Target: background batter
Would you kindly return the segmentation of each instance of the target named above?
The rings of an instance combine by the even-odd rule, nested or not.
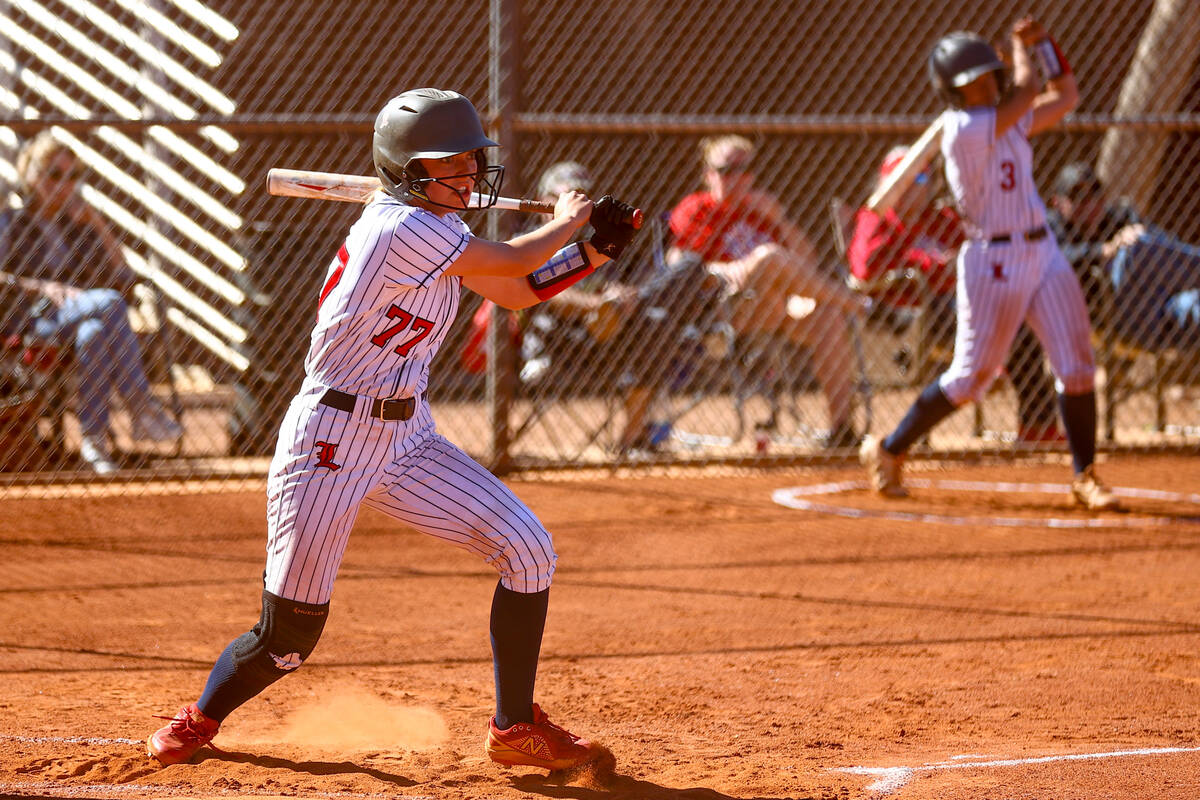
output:
[[[947,179],[969,235],[958,255],[956,292],[957,324],[954,358],[948,370],[924,389],[895,430],[882,441],[867,436],[860,451],[875,490],[889,497],[907,496],[901,478],[902,458],[911,445],[959,406],[982,397],[1002,367],[1022,321],[1026,321],[1043,344],[1057,380],[1059,406],[1076,472],[1071,491],[1076,502],[1090,509],[1114,508],[1117,500],[1094,473],[1096,408],[1090,322],[1079,282],[1046,226],[1046,209],[1036,190],[1029,137],[1055,125],[1079,102],[1075,78],[1056,44],[1037,21],[1026,17],[1015,24],[1012,33],[1013,91],[1003,93],[1004,64],[989,43],[974,33],[952,33],[939,40],[928,60],[931,81],[951,107],[944,112],[941,147]],[[1041,92],[1031,63],[1031,49],[1048,84]]]

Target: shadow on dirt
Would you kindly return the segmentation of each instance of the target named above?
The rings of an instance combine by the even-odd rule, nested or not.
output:
[[[527,775],[511,778],[512,785],[522,791],[535,795],[566,800],[844,800],[848,796],[843,792],[787,797],[734,797],[712,789],[702,787],[673,788],[615,773],[606,778],[603,785],[594,784],[586,786],[564,785],[554,781],[553,776]]]
[[[418,785],[418,782],[406,777],[346,761],[335,762],[309,761],[299,762],[285,758],[232,751],[218,751],[205,749],[194,763],[212,760],[234,763],[243,763],[273,769],[282,769],[318,776],[353,774],[364,775],[395,786],[408,787]]]

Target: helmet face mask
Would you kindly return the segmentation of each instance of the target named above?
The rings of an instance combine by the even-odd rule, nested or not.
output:
[[[1002,97],[1006,90],[1006,68],[991,44],[976,34],[968,32],[955,32],[938,39],[928,59],[928,69],[930,81],[941,97],[950,105],[956,108],[962,108],[965,102],[961,88],[969,84],[988,72],[995,72],[999,91]]]
[[[502,186],[504,166],[487,164],[485,149],[500,146],[485,135],[476,110],[467,98],[456,92],[425,88],[405,92],[391,99],[378,114],[375,122],[372,149],[373,162],[385,192],[402,201],[417,199],[424,203],[463,211],[466,205],[452,206],[429,199],[425,188],[433,181],[418,160],[442,158],[474,152],[477,169],[472,175],[476,182],[475,191],[484,198],[478,208],[487,208],[494,204]]]
[[[485,150],[480,148],[473,151],[476,167],[475,171],[444,176],[435,178],[430,176],[420,159],[413,159],[405,167],[395,183],[407,186],[407,195],[429,204],[456,210],[465,210],[469,208],[488,208],[495,204],[500,192],[504,174],[504,167],[500,165],[488,165]],[[479,195],[479,204],[451,205],[439,202],[430,198],[427,189],[429,185],[436,184],[455,194],[458,192],[448,181],[469,176],[475,183],[474,192]]]

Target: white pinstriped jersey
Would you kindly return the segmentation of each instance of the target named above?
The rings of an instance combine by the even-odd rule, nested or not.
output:
[[[998,139],[995,135],[996,109],[991,107],[976,107],[968,109],[949,109],[944,112],[941,148],[948,182],[971,237],[987,239],[1000,234],[1019,234],[1044,225],[1046,218],[1045,206],[1038,193],[1032,171],[1032,148],[1028,139],[1032,126],[1032,111],[1025,114]]]
[[[443,217],[385,196],[368,204],[357,222],[353,225],[327,274],[305,367],[310,380],[347,393],[376,398],[407,397],[426,391],[430,364],[455,318],[462,280],[443,273],[466,248],[471,236],[468,226],[452,212]]]
[[[439,216],[387,197],[370,202],[350,231],[327,275],[306,367],[307,376],[281,423],[279,439],[268,477],[266,591],[287,599],[316,604],[328,603],[360,507],[371,507],[418,531],[467,549],[496,569],[505,588],[526,594],[549,588],[557,560],[551,536],[538,519],[498,478],[437,432],[426,398],[418,398],[411,419],[381,420],[370,416],[370,398],[407,397],[426,392],[430,364],[456,314],[462,280],[444,273],[469,245],[470,230],[454,213]],[[328,387],[359,396],[350,411],[324,403]]]
[[[1021,323],[1027,323],[1041,342],[1051,362],[1060,393],[1081,394],[1093,389],[1094,364],[1086,306],[1076,276],[1050,235],[1026,239],[1026,233],[1045,226],[1045,209],[1032,175],[1032,149],[1028,137],[1032,129],[1033,113],[1027,113],[1000,137],[995,136],[996,110],[990,106],[944,112],[942,146],[947,179],[970,237],[959,251],[956,290],[956,336],[953,362],[938,380],[943,391],[954,405],[982,398],[1002,366]],[[996,241],[994,237],[1006,235],[1009,239]]]

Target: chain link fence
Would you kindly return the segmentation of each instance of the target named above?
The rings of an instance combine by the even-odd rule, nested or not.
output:
[[[417,85],[453,88],[474,99],[507,167],[504,195],[534,196],[544,171],[565,160],[583,166],[593,194],[611,193],[643,208],[648,222],[624,258],[563,302],[511,315],[468,295],[435,365],[429,398],[443,433],[497,469],[655,462],[752,463],[847,458],[854,433],[889,431],[918,392],[947,362],[953,338],[952,270],[939,278],[899,252],[864,250],[856,210],[873,190],[889,152],[916,139],[940,110],[924,65],[934,40],[962,28],[1002,42],[1020,8],[930,1],[759,4],[714,0],[677,4],[622,0],[419,0],[346,4],[317,0],[18,0],[0,3],[0,180],[3,184],[2,483],[82,478],[116,469],[149,476],[263,474],[284,409],[298,385],[325,270],[358,210],[351,204],[270,197],[264,183],[271,166],[372,175],[369,132],[385,99]],[[1035,9],[1076,69],[1082,102],[1061,126],[1035,139],[1035,174],[1085,286],[1095,326],[1102,447],[1196,448],[1200,263],[1199,6],[1186,0],[1144,2],[1044,0]],[[732,294],[676,252],[671,210],[707,185],[702,147],[730,134],[744,137],[754,154],[744,165],[794,226],[782,248],[795,256]],[[976,411],[959,411],[924,444],[934,454],[1064,448],[1056,433],[1053,387],[1037,342],[1019,342],[1005,372]],[[465,217],[479,235],[505,239],[531,223],[515,212],[469,212]],[[936,163],[921,186],[932,208],[947,200]],[[952,260],[952,243],[913,241],[933,261]],[[865,319],[846,312],[865,293],[877,302]],[[868,259],[884,277],[854,274]]]

